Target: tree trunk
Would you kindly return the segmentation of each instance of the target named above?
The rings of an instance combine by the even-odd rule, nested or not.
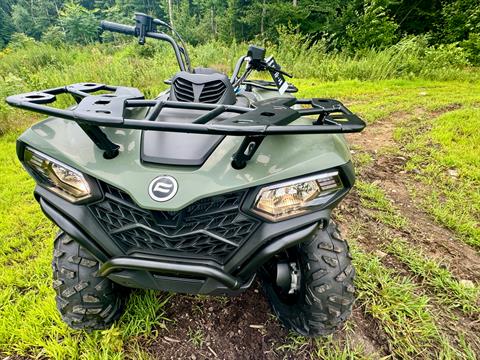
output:
[[[266,12],[266,0],[263,0],[262,10],[261,17],[260,31],[262,38],[264,34],[264,27]]]
[[[172,5],[173,0],[168,0],[168,12],[169,16],[170,24],[172,27],[174,26],[173,21],[173,3]]]
[[[212,33],[214,37],[215,39],[217,34],[216,35],[215,18],[215,13],[213,5],[211,8],[211,27]]]
[[[298,4],[298,0],[293,0],[293,6],[295,6],[295,8]]]

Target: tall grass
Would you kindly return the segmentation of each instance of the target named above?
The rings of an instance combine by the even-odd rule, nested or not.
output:
[[[172,50],[165,44],[152,42],[142,47],[133,42],[116,44],[96,44],[83,47],[77,46],[58,47],[33,41],[24,37],[20,37],[0,54],[0,134],[16,126],[10,115],[11,110],[2,99],[12,94],[58,86],[79,82],[100,82],[138,87],[148,96],[154,96],[167,87],[162,81],[168,78],[178,70]],[[384,51],[369,50],[359,54],[328,52],[324,42],[313,42],[308,37],[294,32],[282,31],[277,44],[267,45],[269,54],[273,54],[284,69],[292,73],[298,78],[309,78],[321,81],[330,81],[356,79],[361,80],[378,80],[396,78],[421,78],[439,80],[459,80],[472,81],[480,78],[479,74],[473,71],[461,49],[450,46],[439,48],[429,47],[422,38],[409,38]],[[196,66],[213,66],[224,72],[231,72],[238,57],[246,52],[247,44],[212,42],[190,48],[192,63]]]

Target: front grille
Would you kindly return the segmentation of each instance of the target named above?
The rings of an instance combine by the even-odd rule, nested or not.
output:
[[[248,238],[258,227],[260,221],[246,216],[240,212],[239,207],[246,191],[236,192],[200,200],[177,212],[167,211],[152,211],[143,209],[137,206],[128,194],[116,188],[106,184],[101,184],[105,195],[102,201],[89,206],[91,212],[116,244],[126,253],[133,251],[153,251],[166,252],[173,255],[183,255],[211,259],[224,264],[229,258]]]

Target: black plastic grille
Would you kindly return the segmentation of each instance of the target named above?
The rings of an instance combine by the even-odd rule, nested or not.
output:
[[[189,102],[194,102],[194,95],[193,84],[189,81],[185,79],[180,78],[176,78],[173,84],[173,89],[175,93],[175,95],[178,101]]]
[[[226,85],[221,81],[213,81],[205,84],[203,88],[199,98],[200,102],[205,103],[218,103],[222,97],[226,90]]]
[[[166,251],[170,253],[181,253],[185,255],[213,259],[223,264],[249,236],[255,231],[259,224],[258,220],[245,216],[240,212],[239,207],[245,191],[222,195],[200,200],[177,212],[163,211],[153,211],[142,209],[135,204],[128,194],[107,184],[102,184],[105,195],[104,199],[100,202],[90,205],[90,210],[112,239],[125,253],[133,251]]]

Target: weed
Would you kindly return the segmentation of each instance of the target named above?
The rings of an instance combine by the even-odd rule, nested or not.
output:
[[[190,327],[188,330],[188,334],[189,340],[195,347],[200,348],[202,347],[205,341],[205,336],[202,330],[201,329],[193,330]]]

